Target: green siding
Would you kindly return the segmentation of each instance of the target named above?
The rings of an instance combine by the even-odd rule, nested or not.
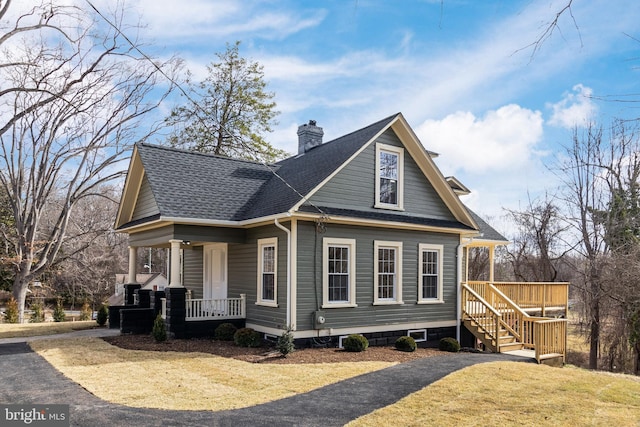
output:
[[[299,222],[298,235],[297,294],[297,330],[313,330],[312,313],[322,306],[322,238],[327,237],[356,239],[356,308],[325,308],[326,328],[343,328],[391,325],[400,323],[450,321],[456,321],[456,253],[460,236],[451,234],[396,230],[387,230],[379,228],[347,226],[328,224],[324,234],[316,234],[314,224],[307,222]],[[373,305],[374,295],[374,265],[374,240],[403,241],[402,291],[404,304],[392,305]],[[444,304],[417,304],[418,286],[418,247],[420,243],[440,244],[444,246],[443,261],[443,290]]]
[[[196,299],[203,298],[203,249],[202,245],[183,250],[183,284],[187,289],[191,291],[191,297]]]
[[[402,144],[392,130],[388,130],[370,145],[309,199],[311,203],[320,206],[376,212],[380,213],[381,209],[373,207],[375,200],[375,157],[376,143],[402,147]],[[404,211],[388,211],[395,214],[416,216],[447,220],[456,220],[409,153],[405,149],[404,156]]]
[[[132,217],[132,220],[135,220],[148,217],[159,213],[159,209],[157,205],[147,178],[145,173],[140,189]]]
[[[266,226],[247,230],[246,244],[235,244],[229,245],[229,296],[234,297],[244,292],[247,296],[247,319],[252,323],[267,327],[284,329],[286,325],[287,279],[287,236],[283,231],[274,226]],[[278,237],[277,282],[277,299],[278,307],[269,307],[256,305],[257,295],[257,262],[258,258],[257,243],[258,239]],[[289,224],[284,225],[289,229]]]

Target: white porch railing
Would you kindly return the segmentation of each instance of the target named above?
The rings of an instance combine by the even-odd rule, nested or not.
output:
[[[166,298],[161,298],[161,317],[166,320],[167,307],[167,303]]]
[[[214,299],[192,299],[188,298],[186,301],[186,321],[211,320],[236,319],[244,319],[246,316],[246,295],[241,293],[240,298]]]

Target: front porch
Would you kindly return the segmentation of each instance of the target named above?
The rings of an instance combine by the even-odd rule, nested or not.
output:
[[[239,298],[211,299],[207,299],[201,298],[197,299],[191,298],[191,292],[187,290],[185,302],[185,321],[190,322],[196,321],[219,320],[225,320],[246,319],[246,294],[241,294]],[[161,314],[163,319],[167,319],[167,302],[166,298],[161,298]]]
[[[145,333],[133,325],[134,321],[145,325],[146,330],[151,327],[149,319],[161,315],[171,336],[181,338],[212,335],[217,325],[228,321],[239,327],[244,326],[247,315],[247,288],[254,285],[247,285],[247,277],[241,275],[230,280],[229,263],[238,262],[238,258],[232,254],[234,248],[242,248],[246,241],[245,230],[172,224],[130,234],[128,285],[124,286],[129,293],[125,305],[114,310],[114,315],[119,317],[115,322],[123,333]],[[150,248],[166,250],[166,274],[169,286],[151,291],[148,296],[135,281],[137,271],[140,267],[138,256]]]
[[[545,283],[526,283],[470,281],[461,285],[461,322],[488,350],[495,352],[503,352],[526,349],[534,351],[533,355],[539,364],[559,360],[564,364],[566,357],[568,303],[568,283],[561,282]],[[555,317],[545,317],[550,313],[554,313]],[[530,315],[540,313],[540,316]]]

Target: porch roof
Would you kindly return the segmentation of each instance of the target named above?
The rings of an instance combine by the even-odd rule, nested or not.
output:
[[[479,228],[480,235],[472,240],[477,241],[489,243],[500,245],[505,245],[511,242],[506,238],[485,221],[476,213],[467,207],[468,211],[475,221]]]

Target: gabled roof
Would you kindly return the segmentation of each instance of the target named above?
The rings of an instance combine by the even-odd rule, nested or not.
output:
[[[271,165],[192,152],[147,144],[138,144],[134,150],[116,223],[116,228],[123,229],[152,220],[190,222],[194,221],[233,225],[276,215],[296,213],[314,193],[386,130],[392,128],[458,222],[452,221],[449,228],[476,230],[477,225],[431,159],[435,155],[424,148],[402,115],[398,113],[351,133],[313,148],[301,155],[297,155]],[[136,203],[145,175],[155,199],[159,212],[152,217],[132,219]]]
[[[143,177],[146,176],[159,210],[158,219],[178,218],[187,219],[227,221],[236,221],[251,197],[267,182],[274,176],[269,166],[252,162],[193,152],[148,144],[137,144],[134,151],[116,224],[117,228],[130,224]]]
[[[288,158],[277,163],[277,176],[265,185],[252,201],[249,208],[245,213],[245,217],[249,219],[289,211],[304,198],[308,197],[311,191],[323,182],[340,167],[344,164],[368,142],[387,128],[396,115],[386,118],[359,130],[315,147],[303,154]]]

